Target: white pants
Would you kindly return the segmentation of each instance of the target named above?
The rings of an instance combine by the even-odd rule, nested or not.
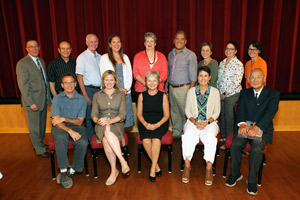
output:
[[[216,134],[217,135],[219,130],[218,126],[216,122],[212,122],[212,123],[208,125],[202,130],[197,129],[197,127],[188,119],[184,126],[184,135],[182,135],[182,153],[184,160],[187,159],[191,160],[193,156],[193,154],[195,150],[195,146],[199,143],[199,139],[201,140],[204,145],[204,160],[208,161],[212,163],[214,162],[215,155],[217,142]]]

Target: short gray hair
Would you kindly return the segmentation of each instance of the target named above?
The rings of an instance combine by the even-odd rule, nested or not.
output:
[[[96,40],[99,40],[97,36],[95,34],[91,33],[87,35],[86,38],[86,43],[88,41],[89,37],[94,36],[98,39]]]
[[[146,32],[144,36],[144,42],[145,42],[147,37],[151,37],[155,42],[156,44],[157,40],[157,36],[152,32]]]
[[[266,78],[264,71],[260,68],[254,68],[250,71],[248,79],[250,79],[251,76],[253,72],[258,71],[262,73],[264,78],[265,76]]]
[[[148,80],[150,76],[152,76],[156,78],[158,82],[158,86],[160,83],[160,77],[158,72],[156,71],[148,71],[145,76],[145,80],[146,84],[145,85],[146,89],[148,89],[147,84],[147,80]]]

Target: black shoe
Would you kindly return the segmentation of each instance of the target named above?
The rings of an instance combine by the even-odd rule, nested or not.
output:
[[[156,177],[149,176],[149,180],[152,182],[155,182],[156,178]]]
[[[156,176],[159,177],[163,176],[162,175],[162,171],[161,170],[157,172],[156,171]]]
[[[237,181],[240,181],[243,177],[243,175],[238,176],[234,176],[230,175],[225,184],[226,186],[231,187],[235,186]]]
[[[47,152],[45,152],[41,154],[37,154],[37,156],[40,156],[44,158],[50,158],[51,156],[51,154]]]
[[[252,195],[256,195],[257,193],[257,188],[255,183],[248,183],[248,187],[247,190],[248,194]]]

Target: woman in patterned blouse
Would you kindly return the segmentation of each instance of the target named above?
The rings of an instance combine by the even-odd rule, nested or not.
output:
[[[237,43],[231,41],[226,44],[225,52],[226,58],[221,62],[219,66],[218,75],[217,86],[221,95],[220,94],[221,103],[220,126],[221,135],[224,141],[229,134],[233,133],[234,125],[234,107],[239,98],[239,94],[242,89],[241,83],[243,76],[244,72],[244,68],[242,63],[236,56],[237,51],[238,47]],[[221,149],[225,149],[225,144],[219,148]]]
[[[199,138],[204,145],[204,159],[206,162],[206,170],[205,185],[210,186],[213,182],[213,178],[212,165],[214,161],[216,149],[217,141],[216,134],[217,136],[219,130],[217,122],[220,112],[220,95],[218,90],[212,86],[208,85],[211,78],[210,69],[206,66],[201,66],[198,70],[198,82],[199,84],[189,90],[187,96],[185,112],[188,119],[184,127],[184,135],[182,135],[182,154],[185,162],[184,167],[184,171],[182,177],[182,183],[189,183],[189,176],[191,168],[190,164],[193,154],[195,150],[195,146],[199,143]]]

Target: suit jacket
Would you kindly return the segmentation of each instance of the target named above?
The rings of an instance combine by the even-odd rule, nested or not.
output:
[[[273,126],[273,119],[277,111],[280,98],[280,94],[279,92],[266,87],[264,87],[257,101],[255,98],[253,88],[246,89],[241,91],[238,103],[237,114],[237,123],[249,121],[256,122],[256,124],[263,132],[263,138],[267,143],[272,143],[272,138],[274,129]],[[235,130],[236,134],[238,129],[237,127]]]
[[[16,68],[17,80],[18,84],[21,94],[21,104],[24,108],[26,110],[30,110],[30,105],[35,104],[38,106],[39,111],[43,110],[45,106],[45,102],[47,102],[47,105],[50,105],[50,92],[48,83],[46,88],[45,83],[41,73],[39,69],[37,68],[36,64],[29,55],[27,55],[19,61],[18,62]],[[41,58],[40,62],[45,73],[46,75],[46,70],[45,63]],[[46,95],[46,90],[47,92],[47,98]]]

